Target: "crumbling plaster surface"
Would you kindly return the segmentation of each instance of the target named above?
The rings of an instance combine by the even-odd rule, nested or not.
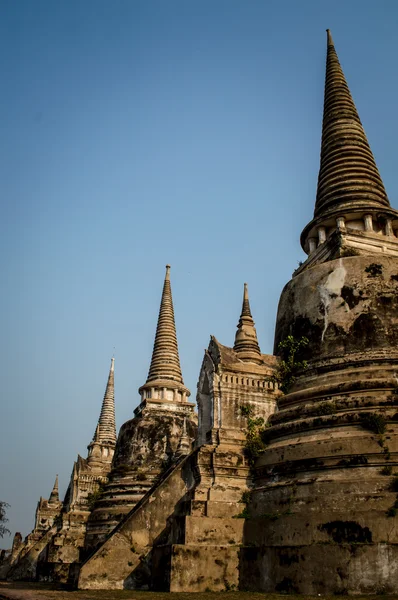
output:
[[[151,552],[152,545],[160,536],[164,536],[166,541],[173,514],[178,513],[178,507],[194,484],[193,474],[188,461],[192,461],[192,455],[185,459],[153,490],[143,499],[119,525],[95,553],[81,568],[78,585],[80,589],[122,589],[128,586],[134,572]]]
[[[150,409],[144,409],[141,416],[133,418],[122,425],[117,442],[114,459],[109,477],[109,481],[90,516],[87,526],[85,549],[86,554],[99,545],[111,532],[114,528],[132,509],[151,488],[159,477],[172,465],[182,432],[185,417],[188,437],[193,441],[196,436],[196,415],[185,416],[181,413]]]
[[[375,257],[357,256],[339,259],[309,268],[293,279],[285,286],[279,303],[276,329],[275,348],[277,352],[278,345],[287,335],[292,334],[296,337],[306,336],[310,342],[307,351],[308,356],[315,358],[336,356],[351,352],[390,347],[397,348],[398,344],[398,264],[397,259],[383,255]]]
[[[377,257],[353,256],[316,265],[301,272],[284,289],[279,306],[276,330],[276,345],[290,334],[296,339],[306,336],[310,342],[300,358],[308,359],[308,368],[303,370],[289,392],[279,400],[279,411],[272,416],[265,437],[267,448],[256,464],[256,477],[250,508],[253,519],[245,524],[244,542],[255,546],[242,552],[242,572],[250,590],[310,593],[366,593],[397,589],[398,577],[395,564],[398,533],[394,518],[387,516],[398,498],[392,487],[393,474],[398,468],[398,263],[396,259],[386,256]]]

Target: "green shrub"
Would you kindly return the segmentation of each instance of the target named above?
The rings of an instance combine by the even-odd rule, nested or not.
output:
[[[101,483],[98,487],[94,492],[88,494],[87,499],[87,504],[90,511],[92,511],[94,508],[96,504],[102,496],[104,492],[105,488],[105,483]]]
[[[300,360],[300,355],[303,349],[309,344],[309,340],[305,336],[297,340],[291,335],[288,335],[278,346],[278,350],[281,356],[281,359],[278,364],[277,369],[277,373],[268,380],[278,384],[279,389],[285,394],[287,394],[295,381],[298,373],[306,369],[308,365],[306,360]]]
[[[335,414],[336,412],[336,406],[335,402],[321,402],[316,408],[314,412],[314,414],[321,415],[326,415]]]
[[[381,470],[380,472],[382,475],[389,476],[392,474],[392,466],[390,465],[388,466],[384,466]]]

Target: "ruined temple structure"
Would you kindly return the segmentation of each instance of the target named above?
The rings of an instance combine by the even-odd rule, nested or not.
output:
[[[243,541],[245,520],[234,518],[245,510],[241,499],[253,484],[252,475],[245,447],[248,418],[261,418],[265,421],[275,412],[277,399],[280,394],[277,383],[270,381],[276,371],[277,357],[261,354],[249,302],[247,286],[245,285],[241,314],[233,347],[223,346],[213,336],[205,354],[199,377],[197,397],[198,407],[198,433],[194,450],[169,468],[148,492],[124,517],[103,542],[82,566],[78,581],[79,588],[98,589],[119,588],[181,591],[224,590],[227,585],[238,586],[240,552]],[[125,438],[123,425],[119,437],[118,446]],[[104,502],[111,507],[110,493]],[[136,440],[130,433],[128,439]],[[135,491],[134,479],[131,485]],[[112,486],[112,476],[108,487]]]
[[[308,359],[308,367],[279,402],[279,411],[271,417],[271,426],[266,433],[267,448],[256,464],[255,486],[252,493],[251,518],[246,524],[245,538],[254,547],[243,549],[241,557],[241,586],[251,590],[295,592],[312,594],[398,592],[398,530],[396,522],[398,452],[398,212],[391,207],[337,56],[331,35],[328,30],[325,94],[320,167],[314,217],[304,229],[300,240],[308,257],[283,290],[278,309],[275,338],[275,352],[280,341],[292,334],[297,340],[304,336],[310,341],[302,358]]]
[[[87,459],[78,458],[64,503],[60,504],[56,485],[49,500],[39,502],[35,530],[23,544],[19,537],[0,569],[4,573],[5,563],[13,555],[10,578],[42,577],[72,582],[82,589],[145,589],[195,592],[236,588],[251,591],[317,594],[390,593],[398,591],[398,282],[398,211],[391,207],[328,30],[325,93],[320,166],[314,216],[301,235],[301,244],[308,257],[282,291],[277,315],[274,355],[261,354],[246,285],[233,348],[223,345],[212,335],[202,363],[197,390],[198,422],[181,374],[168,267],[167,267],[151,364],[146,382],[139,390],[141,401],[133,418],[122,426],[116,443],[113,396],[105,403]],[[104,484],[89,504],[86,494]],[[113,384],[113,364],[108,385]]]
[[[324,594],[392,592],[398,590],[398,536],[395,521],[398,485],[393,473],[397,466],[398,342],[398,213],[390,204],[328,31],[325,94],[320,170],[314,216],[300,238],[308,257],[283,290],[278,309],[274,356],[261,356],[246,291],[234,347],[229,349],[212,338],[203,362],[198,385],[199,428],[196,449],[143,498],[81,568],[78,584],[81,588],[146,588],[180,591],[219,590],[235,586],[252,591]],[[246,440],[250,420],[269,416],[269,427],[261,434],[266,447],[249,469]],[[306,338],[289,388],[275,356],[288,359],[280,343],[290,339],[298,343]],[[283,391],[269,387],[278,377]]]
[[[184,386],[180,363],[170,280],[170,266],[167,265],[150,368],[146,382],[139,390],[141,401],[135,412],[134,418],[123,424],[120,430],[109,480],[88,521],[85,548],[86,553],[91,551],[108,536],[125,515],[134,507],[168,468],[172,466],[179,457],[191,451],[192,444],[196,436],[197,420],[193,403],[188,400],[191,392]]]
[[[106,483],[113,457],[116,439],[114,388],[114,359],[112,358],[109,374],[100,414],[93,438],[88,447],[87,458],[82,458],[79,454],[74,464],[70,482],[63,502],[59,500],[58,483],[58,475],[48,501],[40,498],[36,512],[35,527],[19,547],[19,551],[7,573],[7,578],[15,580],[30,579],[68,581],[70,566],[79,564],[81,549],[84,543],[86,524],[91,511],[90,498],[102,486]]]

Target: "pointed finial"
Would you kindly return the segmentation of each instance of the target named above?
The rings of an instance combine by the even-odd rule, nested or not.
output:
[[[55,480],[51,494],[50,493],[49,503],[52,503],[59,502],[59,494],[58,479],[58,475],[57,473]]]
[[[333,46],[334,48],[334,44],[330,29],[326,29],[327,35],[327,45],[329,46]]]
[[[114,388],[114,364],[115,360],[113,356],[111,359],[111,364],[104,396],[102,404],[100,416],[98,422],[94,436],[93,441],[100,443],[104,443],[114,445],[116,444],[116,434],[115,411]]]
[[[244,290],[241,315],[239,321],[235,338],[234,350],[238,355],[241,360],[252,362],[261,362],[261,354],[258,342],[257,335],[252,316],[250,307],[247,283],[244,283]]]
[[[243,297],[242,312],[241,317],[246,316],[252,318],[250,307],[248,292],[248,287],[247,283],[244,283],[244,292]]]
[[[355,105],[338,58],[330,30],[327,30],[327,50],[320,166],[314,215],[313,219],[306,227],[301,236],[301,243],[304,250],[308,251],[308,238],[316,236],[317,228],[325,222],[330,226],[341,215],[357,213],[361,218],[365,211],[370,213],[391,208],[389,201]]]
[[[389,205],[386,193],[367,139],[338,58],[331,35],[328,29],[328,40],[325,85],[324,107],[321,150],[321,161],[318,182],[315,216],[328,212],[339,210],[342,206],[349,207],[355,203],[355,208],[360,204],[362,210],[376,204],[380,207]]]
[[[177,382],[183,384],[182,374],[179,357],[174,312],[170,280],[170,265],[166,265],[166,274],[162,294],[157,326],[151,363],[147,380],[147,383],[156,380],[172,380]]]

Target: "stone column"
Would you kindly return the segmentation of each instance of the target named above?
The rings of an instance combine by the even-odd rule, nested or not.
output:
[[[346,230],[345,219],[344,217],[338,217],[336,220],[336,222],[338,230],[343,231],[345,231]]]
[[[388,218],[386,221],[385,232],[386,236],[393,236],[392,221],[392,220]]]
[[[310,237],[308,241],[309,243],[309,252],[310,254],[314,252],[316,250],[317,246],[317,242],[316,238],[312,237]]]
[[[326,231],[325,227],[321,226],[319,227],[318,228],[318,245],[319,245],[323,244],[326,240]]]
[[[373,231],[373,222],[372,215],[368,214],[366,215],[364,215],[363,219],[364,221],[365,231]]]

